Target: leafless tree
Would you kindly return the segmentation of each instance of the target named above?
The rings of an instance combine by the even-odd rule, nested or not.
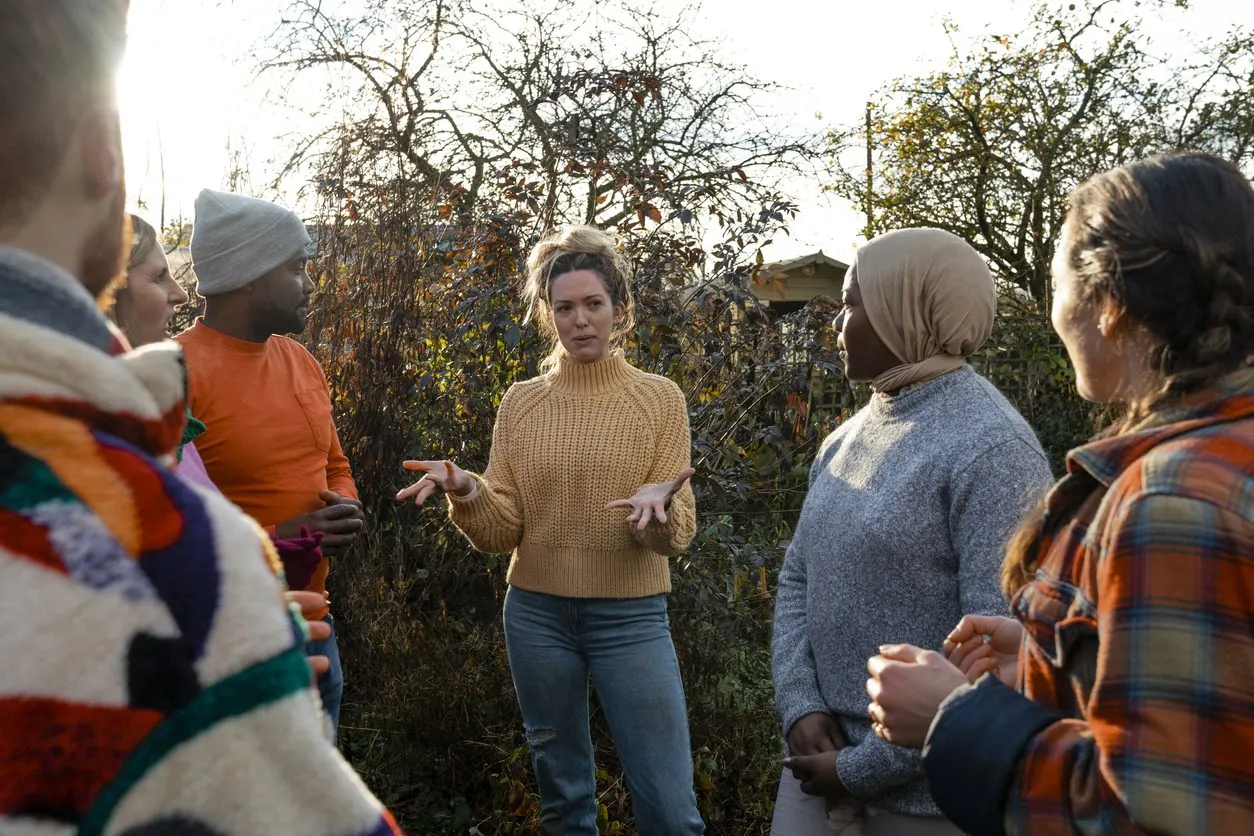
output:
[[[624,230],[673,217],[690,224],[698,211],[723,213],[765,201],[785,173],[812,165],[817,145],[811,137],[795,136],[760,110],[772,87],[720,58],[720,44],[689,35],[699,11],[694,5],[670,17],[628,3],[578,14],[556,3],[545,8],[527,0],[499,0],[493,5],[442,0],[373,0],[350,7],[321,0],[293,0],[267,43],[261,69],[281,78],[290,104],[298,98],[291,90],[320,90],[318,109],[339,111],[321,130],[296,142],[281,174],[301,171],[322,189],[346,195],[355,212],[365,200],[385,200],[398,184],[422,190],[434,210],[447,217],[469,218],[482,206],[514,206],[533,215],[538,226],[576,220]]]

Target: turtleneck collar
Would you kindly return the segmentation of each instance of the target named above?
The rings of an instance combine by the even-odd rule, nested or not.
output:
[[[592,363],[582,363],[563,353],[559,359],[557,368],[548,375],[553,391],[579,396],[590,396],[603,394],[619,390],[631,382],[641,377],[643,373],[626,362],[622,350],[615,350],[605,359]]]
[[[958,368],[920,382],[907,385],[895,393],[875,392],[870,399],[870,405],[874,408],[889,414],[901,414],[909,411],[945,391],[969,379],[976,374],[970,365],[964,364]]]

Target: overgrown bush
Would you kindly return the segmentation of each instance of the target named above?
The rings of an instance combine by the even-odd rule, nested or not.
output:
[[[509,384],[533,375],[546,350],[534,329],[520,326],[517,286],[522,261],[536,234],[525,214],[483,214],[457,227],[413,220],[431,215],[402,186],[379,192],[373,205],[354,197],[354,220],[336,211],[319,231],[319,294],[308,340],[323,362],[336,399],[340,436],[352,461],[371,524],[363,543],[334,565],[330,583],[348,681],[340,740],[346,754],[412,833],[534,833],[537,805],[505,655],[499,616],[507,558],[474,553],[448,521],[442,505],[398,505],[391,496],[412,478],[399,467],[404,458],[453,458],[467,468],[485,466],[495,409]],[[767,833],[782,744],[773,704],[769,644],[772,593],[783,552],[801,505],[816,444],[869,395],[848,385],[830,361],[832,306],[820,300],[790,318],[786,329],[773,322],[752,291],[756,250],[791,208],[781,204],[725,220],[726,242],[706,252],[685,228],[626,236],[624,245],[636,263],[639,326],[627,353],[636,365],[674,378],[687,394],[691,411],[700,529],[691,550],[674,562],[671,620],[688,698],[699,800],[712,834]],[[1010,311],[980,363],[1035,423],[1055,457],[1090,430],[1087,412],[1070,393],[1069,371],[1041,316]],[[593,709],[603,833],[632,833],[629,799],[603,723]]]

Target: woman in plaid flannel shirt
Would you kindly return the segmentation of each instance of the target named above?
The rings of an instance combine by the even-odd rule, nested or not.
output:
[[[1206,154],[1182,153],[1148,159],[1098,175],[1073,193],[1054,264],[1053,321],[1075,365],[1078,392],[1088,400],[1129,404],[1128,419],[1067,456],[1067,473],[1011,541],[1002,577],[1015,619],[966,616],[946,642],[946,656],[903,645],[886,647],[869,662],[870,714],[881,737],[901,745],[922,746],[924,766],[937,804],[954,822],[972,834],[1152,833],[1157,834],[1254,834],[1254,188],[1235,166]]]

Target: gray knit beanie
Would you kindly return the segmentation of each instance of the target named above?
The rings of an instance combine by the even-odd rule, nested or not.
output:
[[[271,202],[241,195],[203,189],[195,201],[195,215],[190,248],[193,270],[197,278],[197,290],[202,297],[226,293],[245,286],[298,255],[307,252],[311,240],[303,223],[296,214]]]

